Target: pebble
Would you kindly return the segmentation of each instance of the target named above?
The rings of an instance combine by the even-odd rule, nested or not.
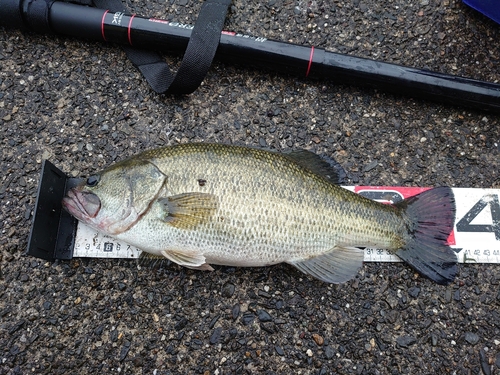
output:
[[[480,349],[479,353],[479,357],[480,361],[481,369],[484,375],[491,375],[491,367],[489,364],[488,358],[486,354],[484,349]]]
[[[217,327],[213,332],[211,336],[210,337],[209,341],[211,345],[218,343],[221,337],[222,331],[222,327]]]
[[[316,333],[313,333],[312,336],[313,340],[315,341],[317,345],[322,346],[324,344],[324,340],[323,337]]]
[[[416,287],[412,287],[408,289],[408,293],[411,297],[416,298],[419,296],[420,292],[420,288]]]
[[[255,316],[252,312],[248,312],[248,311],[244,313],[241,319],[243,325],[249,325],[254,321],[255,317]]]
[[[415,337],[408,335],[404,335],[406,336],[401,336],[396,339],[398,345],[405,348],[410,346],[414,344],[417,341]]]
[[[466,332],[465,335],[465,339],[469,344],[474,345],[479,342],[479,337],[477,334],[470,332]]]
[[[230,283],[225,283],[222,289],[222,296],[226,298],[229,298],[233,296],[235,290],[235,286],[234,285]]]
[[[365,166],[364,171],[367,172],[371,171],[372,170],[377,167],[378,163],[378,162],[379,161],[375,160],[369,163],[369,164]]]
[[[335,352],[332,346],[328,345],[327,344],[324,348],[324,353],[327,359],[330,359],[334,357]]]
[[[268,322],[272,321],[272,318],[267,311],[263,310],[258,310],[257,313],[258,317],[261,322]]]
[[[235,320],[239,317],[240,311],[240,306],[239,304],[235,304],[232,308],[231,313],[233,321],[234,320]]]

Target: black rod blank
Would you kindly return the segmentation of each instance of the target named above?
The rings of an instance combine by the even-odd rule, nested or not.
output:
[[[393,64],[331,52],[322,49],[223,31],[215,57],[221,61],[266,68],[306,77],[328,80],[338,83],[373,87],[383,91],[483,110],[500,112],[500,85],[498,84]],[[50,7],[48,15],[50,30],[55,33],[94,40],[127,44],[140,48],[162,51],[183,51],[187,46],[191,32],[192,26],[164,20],[143,17],[62,2],[54,2]],[[6,26],[20,27],[24,25],[12,25],[12,17]],[[1,17],[3,4],[0,8],[0,23],[8,17]],[[0,0],[7,4],[21,0]],[[27,24],[33,31],[44,31]]]

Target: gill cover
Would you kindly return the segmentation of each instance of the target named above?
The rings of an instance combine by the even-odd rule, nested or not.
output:
[[[138,160],[130,159],[116,164],[103,171],[100,175],[100,181],[92,187],[87,186],[82,189],[98,196],[101,202],[101,208],[95,219],[95,226],[109,234],[117,234],[122,233],[127,230],[136,223],[148,210],[153,201],[157,199],[161,192],[166,180],[166,176],[153,164],[146,160]]]

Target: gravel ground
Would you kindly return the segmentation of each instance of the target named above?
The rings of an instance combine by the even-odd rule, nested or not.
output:
[[[90,259],[48,262],[25,256],[42,159],[48,159],[73,176],[85,175],[144,149],[187,141],[210,141],[265,146],[273,149],[306,148],[337,159],[349,173],[349,184],[423,186],[499,187],[500,116],[321,81],[312,81],[216,62],[198,92],[183,98],[154,95],[118,47],[68,38],[0,30],[0,132],[1,136],[0,219],[0,374],[116,374],[230,374],[234,373],[297,374],[500,374],[500,271],[497,265],[462,265],[455,283],[446,287],[433,284],[401,264],[366,264],[354,280],[338,287],[310,279],[288,265],[251,269],[219,267],[212,273],[192,271],[174,265],[139,269],[134,261]],[[500,81],[500,26],[471,10],[457,0],[371,1],[234,0],[225,29],[303,44],[311,44],[339,52],[496,82]],[[193,24],[200,1],[174,0],[166,1],[126,2],[135,13]]]

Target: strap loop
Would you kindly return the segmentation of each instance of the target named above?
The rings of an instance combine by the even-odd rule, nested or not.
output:
[[[167,64],[158,53],[126,46],[122,47],[131,61],[141,72],[155,92],[173,94],[189,94],[195,91],[202,81],[210,68],[218,46],[224,22],[231,0],[206,0],[202,5],[199,16],[195,24],[182,61],[176,75],[172,74]],[[113,12],[126,12],[124,6],[120,0],[94,0],[95,5],[101,9],[108,9]]]

